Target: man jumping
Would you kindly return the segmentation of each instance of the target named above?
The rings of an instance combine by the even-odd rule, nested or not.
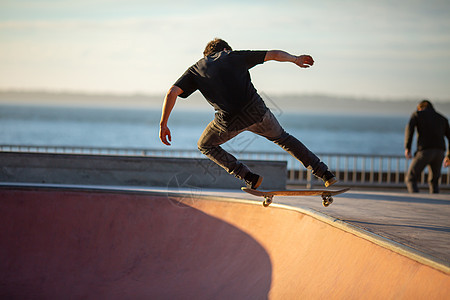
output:
[[[244,181],[249,188],[255,189],[259,187],[262,181],[263,177],[250,171],[247,166],[238,160],[220,146],[244,131],[249,131],[262,136],[277,144],[297,159],[317,177],[322,179],[326,187],[334,184],[337,180],[324,163],[302,143],[284,130],[270,110],[269,110],[253,85],[250,78],[249,69],[266,61],[291,62],[302,68],[307,68],[313,65],[313,58],[308,55],[295,56],[281,50],[261,51],[233,51],[225,40],[215,39],[208,43],[203,53],[204,57],[191,67],[174,83],[165,96],[160,124],[160,139],[165,145],[170,145],[171,134],[167,125],[170,114],[178,97],[186,98],[198,89],[216,111],[214,120],[206,127],[198,142],[198,148],[203,154],[222,167],[229,173]]]

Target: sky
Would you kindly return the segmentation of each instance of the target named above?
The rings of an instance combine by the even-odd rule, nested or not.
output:
[[[0,0],[0,90],[80,91],[94,93],[143,94],[164,94],[187,68],[201,58],[206,43],[216,37],[224,38],[235,50],[251,49],[258,50],[280,49],[296,55],[311,54],[316,64],[308,69],[301,69],[290,63],[267,62],[252,69],[251,76],[256,88],[268,94],[317,94],[388,99],[429,99],[450,102],[450,0],[328,0],[308,1],[268,0],[190,1],[116,0]]]

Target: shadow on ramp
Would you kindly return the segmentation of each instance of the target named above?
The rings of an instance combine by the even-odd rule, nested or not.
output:
[[[268,254],[252,237],[234,226],[194,208],[164,196],[93,192],[84,192],[49,190],[0,190],[1,195],[0,238],[0,295],[3,299],[17,298],[64,299],[68,296],[73,299],[247,299],[266,299],[271,286],[272,268]]]

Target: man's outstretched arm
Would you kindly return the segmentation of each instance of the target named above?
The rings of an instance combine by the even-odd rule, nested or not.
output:
[[[410,118],[409,122],[405,128],[405,143],[404,141],[405,147],[405,155],[406,159],[411,159],[412,157],[411,151],[412,147],[413,136],[417,125],[417,120],[414,114]]]
[[[166,145],[170,145],[171,137],[171,133],[167,125],[169,117],[179,95],[183,93],[182,89],[176,86],[172,86],[168,91],[165,97],[163,105],[161,118],[160,123],[160,127],[159,136],[161,141]]]
[[[308,68],[314,64],[314,61],[312,57],[308,55],[302,55],[298,56],[292,55],[284,51],[280,50],[271,50],[266,53],[266,55],[264,61],[268,61],[273,60],[281,62],[290,62],[294,63],[300,67],[304,68]]]

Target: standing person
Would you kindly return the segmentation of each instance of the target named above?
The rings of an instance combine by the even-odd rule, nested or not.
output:
[[[226,41],[219,39],[215,39],[208,43],[203,53],[204,57],[187,69],[185,73],[174,83],[165,96],[160,124],[160,139],[165,145],[170,145],[171,134],[167,125],[170,114],[175,104],[177,97],[186,98],[198,89],[216,111],[214,120],[209,123],[198,141],[198,149],[209,158],[239,179],[244,180],[247,187],[255,189],[259,187],[262,181],[263,177],[250,171],[247,166],[242,163],[220,146],[244,131],[249,131],[262,136],[277,144],[296,158],[317,177],[322,179],[326,187],[334,184],[337,180],[324,163],[302,143],[283,129],[255,89],[250,78],[249,69],[266,61],[291,62],[302,68],[309,68],[314,62],[311,56],[307,55],[294,56],[282,50],[260,51],[233,51]]]
[[[435,111],[431,102],[427,100],[422,100],[417,107],[417,111],[413,113],[405,130],[405,156],[408,160],[412,158],[411,152],[411,148],[414,131],[417,130],[417,151],[415,154],[406,176],[406,183],[408,192],[413,193],[419,192],[417,182],[424,168],[428,165],[429,169],[428,180],[430,193],[439,193],[439,186],[438,184],[441,173],[442,164],[443,160],[445,168],[450,165],[450,130],[447,118]],[[445,156],[445,137],[447,137],[449,144],[449,148]]]

